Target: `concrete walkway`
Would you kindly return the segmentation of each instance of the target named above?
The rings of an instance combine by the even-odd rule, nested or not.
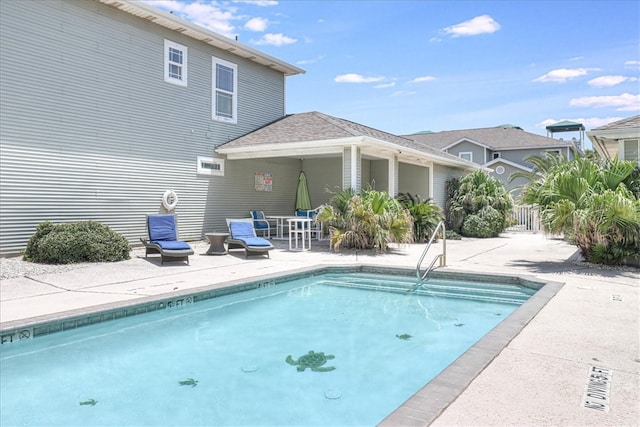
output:
[[[599,268],[570,261],[576,248],[562,241],[539,235],[507,233],[499,238],[447,241],[447,269],[475,272],[536,276],[546,281],[565,282],[564,286],[523,330],[431,425],[435,426],[466,425],[499,426],[640,426],[640,270]],[[145,259],[137,249],[132,259],[114,264],[97,264],[80,267],[67,272],[4,280],[0,283],[0,329],[5,331],[23,325],[91,312],[101,308],[161,295],[168,295],[202,288],[222,287],[231,282],[280,273],[316,265],[383,265],[413,268],[425,245],[397,246],[388,254],[357,253],[352,251],[336,254],[329,251],[326,242],[313,242],[312,252],[289,252],[284,242],[275,241],[276,249],[271,252],[271,258],[257,257],[245,259],[239,251],[226,256],[203,256],[208,247],[204,242],[195,244],[196,252],[190,264],[172,263],[160,266],[158,256]],[[589,377],[593,367],[605,369],[608,383],[607,412],[583,406]],[[405,418],[406,425],[422,425],[417,407],[415,420]],[[432,250],[437,254],[440,248],[438,243]]]

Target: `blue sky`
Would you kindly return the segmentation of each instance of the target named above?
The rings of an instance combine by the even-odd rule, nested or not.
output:
[[[306,70],[306,74],[287,78],[287,113],[319,111],[396,134],[487,127],[510,123],[530,132],[546,135],[545,126],[563,120],[582,122],[587,130],[640,113],[640,1],[520,1],[291,1],[207,1],[175,0],[146,2],[159,8],[241,42]]]

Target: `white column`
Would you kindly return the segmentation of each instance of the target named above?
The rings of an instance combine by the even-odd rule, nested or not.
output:
[[[351,180],[351,188],[357,193],[361,192],[358,186],[358,162],[359,158],[358,147],[355,145],[351,145],[351,161],[350,168],[351,172],[350,176]]]

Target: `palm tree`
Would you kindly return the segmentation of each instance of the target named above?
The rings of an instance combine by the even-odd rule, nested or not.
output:
[[[318,221],[328,224],[330,233],[330,245],[337,252],[343,247],[358,249],[377,249],[381,251],[387,251],[389,243],[407,243],[413,241],[412,230],[413,225],[411,214],[397,200],[390,197],[388,193],[370,189],[362,190],[361,194],[357,194],[351,189],[335,193],[330,203],[322,208],[318,215]]]
[[[569,162],[551,167],[542,178],[528,185],[523,192],[522,197],[525,203],[536,203],[540,205],[543,225],[547,231],[558,234],[562,233],[579,247],[585,259],[595,262],[611,264],[619,264],[628,256],[640,254],[640,202],[637,195],[629,189],[640,187],[640,177],[636,163],[614,159],[607,161],[594,160],[589,158],[578,158]]]
[[[401,193],[397,196],[397,200],[409,211],[413,219],[413,232],[415,241],[425,241],[429,239],[431,235],[435,230],[438,224],[443,218],[443,214],[441,208],[435,204],[432,199],[422,200],[419,195],[412,195],[408,193]]]

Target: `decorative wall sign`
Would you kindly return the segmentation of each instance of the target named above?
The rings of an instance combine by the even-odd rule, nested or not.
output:
[[[254,173],[255,189],[257,191],[272,191],[272,187],[273,179],[271,173],[256,172]]]

